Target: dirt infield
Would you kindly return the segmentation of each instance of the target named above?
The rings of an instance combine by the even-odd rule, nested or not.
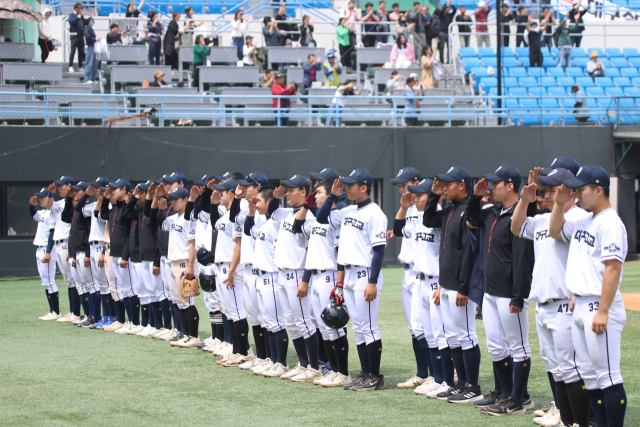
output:
[[[623,293],[622,296],[624,301],[625,309],[630,310],[636,311],[640,311],[640,293]]]

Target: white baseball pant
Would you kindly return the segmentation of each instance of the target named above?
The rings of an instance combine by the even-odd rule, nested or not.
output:
[[[402,302],[409,329],[412,337],[421,337],[424,333],[419,311],[415,311],[412,306],[418,307],[420,302],[418,297],[414,302],[414,293],[420,282],[419,275],[413,272],[412,268],[413,264],[405,264],[404,268],[402,288]]]
[[[99,292],[100,289],[98,283],[95,282],[91,266],[90,257],[91,253],[81,252],[76,253],[76,269],[82,282],[83,287],[85,292],[92,293]],[[84,261],[87,256],[89,259],[89,267],[86,267]]]
[[[89,247],[91,252],[90,258],[91,260],[91,270],[93,275],[94,285],[98,287],[101,295],[109,294],[109,284],[108,284],[106,268],[104,267],[99,267],[98,263],[104,247],[102,242],[91,242]],[[106,254],[105,259],[106,261]]]
[[[590,390],[602,389],[623,383],[623,379],[620,370],[620,351],[622,330],[626,321],[626,314],[622,297],[618,294],[614,299],[610,307],[607,327],[607,331],[602,334],[597,334],[592,331],[593,318],[598,310],[600,298],[599,296],[582,297],[576,296],[573,314],[572,334],[573,342],[579,362],[580,375],[585,382],[586,388]]]
[[[52,249],[50,256],[50,263],[44,263],[41,262],[46,254],[46,246],[39,246],[36,251],[36,257],[37,267],[41,280],[42,285],[48,293],[54,293],[59,291],[55,282],[56,265],[56,261],[55,245]]]
[[[572,314],[569,310],[571,301],[566,299],[536,304],[536,326],[539,338],[541,355],[547,372],[551,372],[556,382],[572,383],[580,380],[579,369],[572,340]]]
[[[285,329],[283,310],[280,302],[278,281],[279,273],[259,272],[257,286],[257,294],[258,306],[264,323],[264,327],[270,332],[275,333]]]
[[[79,263],[76,257],[76,267],[73,267],[73,258],[69,257],[69,268],[72,280],[72,284],[73,283],[79,295],[81,295],[87,292],[84,286],[80,272],[79,267]]]
[[[298,287],[303,278],[304,270],[283,269],[279,272],[280,300],[285,316],[285,322],[290,335],[294,339],[301,337],[306,339],[311,337],[316,331],[316,326],[312,320],[311,303],[309,295],[303,298],[297,297]],[[293,325],[289,324],[293,320]]]
[[[416,295],[420,305],[416,306],[412,306],[412,310],[414,309],[418,311],[420,315],[425,337],[430,348],[445,349],[448,345],[445,335],[445,331],[440,307],[433,302],[433,294],[438,288],[438,277],[428,276],[424,276],[413,290]]]
[[[133,262],[129,261],[129,267],[131,278],[131,282],[133,290],[134,295],[138,296],[141,304],[149,304],[149,295],[145,293],[145,289],[143,285],[144,275],[144,266],[139,262]]]
[[[194,297],[182,298],[183,284],[185,278],[184,271],[187,265],[188,261],[187,259],[183,260],[171,261],[171,283],[172,291],[176,300],[176,303],[179,309],[186,309],[194,305]],[[199,272],[198,266],[195,262],[194,267],[194,274],[197,278]]]
[[[105,259],[107,279],[109,286],[109,290],[111,294],[114,301],[120,301],[120,297],[118,296],[114,268],[114,263],[113,258],[110,254],[110,244],[108,243],[106,244]]]
[[[130,270],[131,268],[130,262],[124,269],[120,265],[121,257],[113,257],[113,268],[115,279],[115,286],[118,297],[117,301],[126,298],[131,297],[135,295],[134,290],[132,283],[132,278]]]
[[[153,274],[153,261],[142,261],[142,275],[143,279],[142,284],[149,295],[149,302],[158,302],[166,299],[164,292],[162,280],[161,275],[157,275],[157,276]],[[143,304],[142,299],[141,300],[141,304]]]
[[[166,256],[162,256],[160,262],[161,275],[163,288],[163,293],[167,299],[169,299],[172,304],[176,303],[175,297],[172,290],[171,285],[171,261],[166,258]]]
[[[72,276],[70,271],[71,267],[70,263],[67,259],[68,255],[68,240],[64,239],[56,242],[54,246],[55,250],[55,259],[57,263],[59,271],[61,272],[64,281],[67,287],[71,288],[75,287]],[[54,259],[53,254],[51,259]]]
[[[456,304],[457,291],[445,289],[441,287],[440,299],[441,312],[447,336],[447,340],[451,348],[457,348],[461,347],[464,351],[472,348],[478,344],[478,340],[475,325],[476,304],[472,301],[468,300],[467,305],[459,308]],[[452,339],[457,340],[457,344],[453,346],[450,344]]]
[[[354,333],[356,337],[356,344],[370,344],[382,338],[377,323],[378,319],[379,301],[379,295],[383,286],[383,276],[381,271],[376,284],[377,290],[377,297],[371,301],[365,301],[364,291],[368,284],[370,268],[365,267],[352,266],[345,268],[344,291],[344,297],[351,320]]]
[[[246,313],[243,301],[244,297],[243,292],[243,286],[244,266],[239,265],[234,275],[234,287],[228,289],[225,280],[228,279],[230,263],[220,263],[217,267],[217,272],[216,277],[217,283],[216,287],[220,299],[222,312],[227,316],[228,320],[235,322],[246,318]]]
[[[244,270],[243,280],[244,284],[243,289],[243,298],[247,317],[252,326],[256,326],[259,325],[264,327],[263,321],[261,318],[260,311],[258,306],[257,297],[256,284],[257,276],[252,269],[252,265],[246,263]]]
[[[514,362],[521,362],[531,358],[531,353],[528,341],[528,300],[525,300],[522,312],[518,313],[510,313],[509,308],[511,300],[507,298],[493,296],[485,293],[482,306],[483,318],[483,322],[486,332],[486,339],[489,352],[493,361],[500,361],[511,355]]]
[[[309,294],[311,298],[311,302],[313,309],[323,340],[333,341],[345,335],[344,328],[338,329],[334,329],[327,326],[323,321],[321,317],[322,312],[329,302],[331,293],[335,286],[337,278],[337,271],[328,270],[311,275]]]

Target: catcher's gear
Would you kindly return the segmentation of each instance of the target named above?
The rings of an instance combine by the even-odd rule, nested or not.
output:
[[[341,305],[344,303],[343,292],[343,284],[344,283],[338,282],[332,291],[330,295],[330,298],[335,298],[335,301],[337,305]]]
[[[309,207],[317,207],[317,204],[315,199],[316,193],[317,192],[313,192],[309,194],[305,200],[304,204]]]
[[[203,291],[208,292],[214,292],[216,289],[215,276],[213,275],[207,275],[201,272],[199,275],[200,286]]]
[[[189,279],[185,278],[183,281],[183,286],[182,297],[187,298],[194,297],[200,295],[200,291],[198,278]]]
[[[326,306],[321,314],[321,318],[325,324],[329,327],[333,329],[340,329],[346,326],[350,319],[347,308],[344,304],[337,304],[336,299],[332,296],[330,303]]]

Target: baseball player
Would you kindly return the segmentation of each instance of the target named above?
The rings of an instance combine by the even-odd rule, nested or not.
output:
[[[321,172],[317,173],[310,172],[311,179],[316,181],[314,188],[323,180],[328,180],[333,183],[337,179],[339,179],[339,174],[336,170],[329,168],[324,168]],[[347,195],[343,194],[338,197],[336,204],[336,209],[340,210],[348,206],[346,204],[344,201]],[[315,216],[317,212],[317,208],[312,208],[311,210]]]
[[[295,175],[288,180],[281,181],[281,186],[275,189],[269,207],[269,213],[274,221],[280,225],[280,229],[275,250],[275,263],[280,270],[279,279],[280,291],[279,295],[288,331],[292,338],[295,350],[298,356],[299,364],[280,378],[289,380],[297,376],[297,381],[312,381],[322,376],[319,365],[319,340],[316,334],[316,326],[312,319],[311,304],[310,298],[306,293],[302,292],[307,243],[309,236],[304,233],[295,233],[294,226],[297,212],[301,209],[309,194],[310,186],[308,179],[301,175]],[[286,190],[287,202],[292,208],[280,208],[280,201],[285,195]],[[308,211],[306,221],[313,221],[314,215]]]
[[[171,262],[171,287],[179,309],[183,331],[183,337],[169,344],[180,347],[196,347],[200,342],[198,331],[199,321],[199,316],[193,297],[182,297],[184,279],[191,279],[197,274],[195,260],[196,256],[195,243],[195,223],[189,219],[185,217],[184,213],[189,195],[189,191],[182,187],[177,187],[170,193],[166,195],[165,184],[159,184],[156,190],[151,207],[151,215],[157,214],[156,209],[165,207],[159,205],[159,200],[165,196],[171,201],[173,214],[165,218],[159,213],[158,220],[164,231],[169,232],[168,251],[167,259]]]
[[[69,224],[60,220],[61,213],[65,205],[66,196],[71,184],[77,183],[72,177],[64,175],[58,180],[49,185],[48,192],[53,194],[57,191],[62,200],[54,201],[53,197],[49,197],[47,201],[47,206],[55,220],[54,239],[56,262],[59,270],[68,289],[68,293],[70,312],[56,320],[62,323],[77,321],[80,316],[80,301],[71,273],[68,258],[68,241],[70,228]]]
[[[621,335],[627,317],[619,289],[623,273],[623,265],[628,249],[627,233],[623,223],[611,205],[609,198],[610,177],[604,169],[596,165],[584,165],[573,179],[565,180],[556,195],[556,201],[550,218],[549,231],[552,237],[570,243],[566,274],[566,286],[576,299],[573,309],[572,339],[579,362],[579,370],[589,394],[594,415],[598,426],[623,426],[627,400],[620,369],[620,355]],[[572,201],[572,188],[577,189],[577,196],[581,207],[592,211],[590,216],[576,219],[567,215],[565,206]]]
[[[532,409],[533,405],[526,391],[531,362],[531,353],[528,342],[528,302],[533,264],[533,243],[515,236],[511,232],[511,218],[517,202],[521,179],[520,173],[515,167],[505,165],[499,167],[494,174],[485,174],[483,179],[474,187],[474,192],[467,203],[466,218],[473,227],[485,227],[486,252],[485,257],[485,292],[483,306],[483,321],[487,335],[487,345],[493,361],[494,370],[500,382],[502,393],[505,398],[486,408],[486,414],[498,415],[525,414],[527,409]],[[481,200],[490,181],[492,185],[494,206],[487,209],[481,209]]]
[[[55,281],[56,263],[50,261],[53,256],[55,260],[55,250],[53,240],[53,236],[55,225],[55,221],[49,209],[46,209],[48,198],[54,196],[46,188],[42,188],[40,192],[36,192],[29,200],[30,206],[30,215],[38,224],[33,244],[37,247],[36,254],[36,260],[41,282],[45,290],[49,307],[49,312],[37,319],[47,321],[60,319],[59,302],[59,294]],[[38,210],[38,206],[45,209]]]
[[[439,260],[439,287],[433,293],[434,304],[439,305],[445,330],[447,346],[440,342],[439,346],[444,375],[442,390],[435,396],[439,399],[455,403],[472,402],[483,398],[478,381],[481,356],[475,325],[476,303],[468,299],[471,273],[473,266],[473,256],[465,219],[465,210],[469,201],[468,190],[471,184],[471,177],[466,169],[454,165],[444,174],[437,174],[424,210],[423,225],[428,228],[439,228],[441,233]],[[442,210],[437,209],[440,198],[443,194],[450,204]],[[454,366],[458,379],[458,384],[454,385]]]
[[[290,371],[286,360],[289,341],[282,308],[280,294],[280,288],[278,284],[279,272],[274,260],[277,241],[279,235],[280,225],[268,215],[268,206],[272,198],[273,188],[265,186],[259,190],[257,196],[249,200],[249,208],[244,220],[243,233],[252,237],[255,241],[253,256],[253,265],[257,279],[255,283],[258,306],[262,320],[268,331],[270,355],[264,362],[251,368],[254,374],[269,377],[280,377]],[[264,217],[260,224],[256,224],[256,212]]]
[[[589,394],[583,381],[580,377],[571,334],[572,314],[570,310],[572,296],[565,284],[566,265],[570,244],[550,238],[549,229],[550,212],[527,218],[527,210],[530,203],[537,202],[536,191],[539,186],[545,189],[545,205],[552,209],[555,203],[556,193],[564,181],[575,177],[571,172],[562,168],[556,168],[546,176],[535,176],[535,184],[529,184],[523,188],[520,199],[513,213],[511,228],[513,234],[534,241],[535,262],[530,296],[530,300],[536,301],[536,325],[540,342],[540,351],[548,374],[553,383],[554,401],[560,412],[554,411],[542,425],[556,423],[561,420],[564,425],[571,426],[574,422],[580,426],[589,426]],[[578,220],[592,215],[568,202],[564,213],[566,218]]]
[[[420,312],[412,312],[412,305],[419,307],[420,299],[416,293],[416,302],[412,302],[414,289],[418,289],[420,280],[418,275],[413,270],[415,247],[414,230],[417,226],[417,221],[422,219],[422,214],[419,214],[414,204],[407,207],[401,204],[392,232],[387,234],[390,238],[394,236],[402,239],[401,249],[398,258],[404,269],[402,289],[402,302],[412,339],[412,344],[417,366],[417,374],[396,386],[401,389],[409,389],[418,387],[430,377],[430,371],[429,367],[431,363],[428,344],[426,340],[421,321]],[[415,168],[405,167],[398,172],[397,177],[390,181],[390,185],[395,185],[402,196],[407,193],[408,185],[417,185],[421,180],[420,174]],[[404,200],[413,200],[410,193]]]
[[[110,254],[110,242],[109,223],[107,219],[104,236],[105,258],[105,265],[109,290],[111,296],[110,313],[113,321],[109,324],[99,328],[107,331],[112,330],[116,330],[124,326],[124,307],[118,296],[114,271],[113,258]],[[109,204],[113,207],[116,203],[115,196],[111,191],[111,198],[106,198],[106,192],[108,185],[98,192],[98,202],[102,196],[102,203],[100,203],[99,218],[103,221],[101,212],[102,204]],[[108,215],[112,215],[111,210]],[[119,316],[122,312],[122,318]],[[120,310],[119,306],[123,307]]]
[[[378,205],[372,202],[370,194],[373,181],[370,173],[363,169],[356,169],[348,176],[335,181],[332,187],[332,193],[325,202],[332,204],[343,191],[346,184],[347,197],[357,203],[342,210],[332,210],[328,217],[319,217],[318,222],[327,224],[336,229],[341,223],[340,240],[337,263],[345,267],[345,276],[344,283],[337,283],[332,294],[338,303],[346,303],[352,322],[362,371],[355,380],[344,384],[343,388],[347,390],[368,391],[385,389],[384,377],[380,372],[382,345],[381,336],[377,323],[379,304],[378,294],[383,287],[383,278],[380,271],[386,245],[387,218]]]
[[[317,183],[316,191],[308,196],[302,208],[297,212],[294,227],[295,232],[310,236],[308,244],[305,266],[305,277],[299,289],[299,296],[310,295],[313,314],[321,333],[325,350],[331,370],[321,377],[313,380],[313,384],[328,387],[339,387],[351,381],[348,369],[348,354],[349,346],[345,330],[331,328],[326,325],[320,316],[324,308],[330,301],[330,296],[337,283],[344,281],[344,267],[337,264],[337,249],[339,245],[339,239],[340,227],[333,228],[326,222],[310,221],[306,220],[308,211],[314,207],[320,207],[317,211],[326,218],[332,210],[337,209],[337,202],[326,203],[332,187],[334,180],[326,179]],[[305,376],[300,377],[293,377],[292,381],[307,380]]]

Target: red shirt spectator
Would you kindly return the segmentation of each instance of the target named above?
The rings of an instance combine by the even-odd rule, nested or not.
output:
[[[487,23],[487,18],[491,10],[491,6],[488,4],[485,5],[484,2],[480,2],[478,8],[474,12],[475,19],[476,25],[476,32],[487,32],[488,30],[487,25],[481,25],[478,23]]]
[[[284,76],[279,73],[276,76],[276,81],[271,87],[271,91],[273,95],[294,95],[296,92],[296,87],[294,83],[292,83],[287,86],[284,85]],[[280,98],[280,108],[290,108],[290,100],[287,98]],[[273,98],[273,107],[278,109],[278,98]]]

